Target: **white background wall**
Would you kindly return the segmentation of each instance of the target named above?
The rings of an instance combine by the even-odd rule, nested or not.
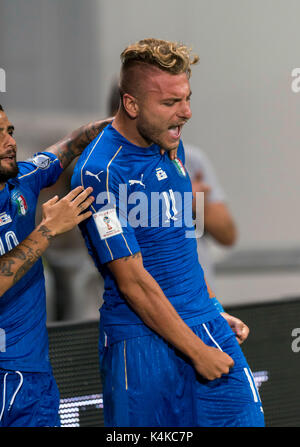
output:
[[[194,68],[191,80],[193,117],[184,132],[184,141],[198,145],[205,150],[214,164],[229,199],[230,207],[239,227],[239,239],[236,249],[277,247],[286,248],[299,246],[300,209],[299,204],[300,178],[299,174],[300,158],[299,143],[300,95],[291,91],[292,70],[300,65],[299,47],[300,37],[300,2],[296,0],[173,0],[108,0],[0,0],[0,67],[5,69],[7,74],[7,93],[1,93],[0,99],[16,122],[20,150],[30,149],[30,139],[46,145],[61,135],[64,124],[67,131],[82,121],[105,115],[107,97],[112,79],[119,72],[119,55],[127,44],[145,37],[155,37],[182,41],[190,45],[200,56],[200,64]],[[294,293],[300,292],[300,285],[296,275],[294,290],[287,289],[292,282],[287,276],[280,281],[282,289]],[[228,297],[239,294],[234,287],[220,283],[220,292]],[[279,287],[269,278],[265,296],[275,294]],[[263,290],[258,281],[257,289],[253,294]]]
[[[149,36],[180,40],[189,44],[200,56],[200,65],[194,68],[191,81],[193,94],[192,99],[193,116],[184,133],[184,140],[200,145],[208,153],[216,168],[230,200],[231,207],[240,228],[240,246],[284,246],[298,244],[300,217],[299,197],[300,185],[299,167],[300,163],[300,96],[291,91],[291,70],[300,65],[299,51],[300,31],[298,20],[300,13],[300,1],[266,0],[189,0],[185,2],[170,0],[148,2],[136,0],[118,1],[101,2],[101,27],[98,32],[101,45],[101,82],[104,87],[103,92],[107,91],[112,73],[118,73],[119,65],[118,55],[128,43]]]

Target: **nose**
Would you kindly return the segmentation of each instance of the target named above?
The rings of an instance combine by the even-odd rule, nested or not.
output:
[[[190,105],[190,101],[184,101],[182,104],[182,106],[179,111],[179,115],[181,119],[182,118],[187,121],[188,120],[191,118],[192,114]]]
[[[5,143],[4,141],[5,146],[16,146],[16,142],[13,136],[8,133],[7,132],[5,139]]]

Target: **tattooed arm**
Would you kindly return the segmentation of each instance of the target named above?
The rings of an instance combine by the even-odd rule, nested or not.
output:
[[[61,163],[64,170],[73,160],[73,159],[80,155],[88,144],[112,121],[112,118],[108,118],[105,120],[97,121],[83,126],[69,134],[55,144],[49,147],[46,151],[53,153],[57,156]]]
[[[23,277],[49,246],[52,238],[58,235],[70,230],[92,214],[91,211],[86,211],[94,199],[90,194],[92,190],[91,186],[85,190],[80,186],[73,190],[63,198],[60,201],[56,195],[42,206],[43,213],[41,222],[29,236],[25,239],[16,247],[0,257],[0,299],[3,294]]]

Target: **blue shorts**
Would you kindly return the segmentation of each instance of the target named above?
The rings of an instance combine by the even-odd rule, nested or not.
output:
[[[56,383],[52,374],[44,373],[31,373],[25,372],[4,370],[0,369],[0,427],[49,427],[60,426],[59,411],[59,392]]]
[[[205,344],[221,349],[233,358],[235,364],[230,373],[212,381],[207,380],[197,374],[188,359],[157,335],[149,335],[131,338],[105,347],[103,334],[100,334],[100,366],[103,384],[105,426],[135,427],[264,427],[264,417],[261,401],[251,371],[230,327],[221,315],[207,323],[192,327],[193,331],[200,337]]]

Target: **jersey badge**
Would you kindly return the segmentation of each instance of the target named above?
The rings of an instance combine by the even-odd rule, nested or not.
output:
[[[179,158],[175,158],[172,162],[175,166],[177,170],[177,171],[181,176],[186,177],[186,172],[185,168],[183,164]]]
[[[26,161],[33,163],[36,167],[44,170],[48,168],[49,167],[51,162],[51,158],[47,155],[43,154],[38,154],[31,158]]]
[[[159,182],[160,181],[168,178],[168,177],[166,173],[163,169],[159,167],[160,168],[156,168],[156,176]]]
[[[12,222],[12,220],[10,216],[5,212],[1,213],[0,214],[0,226],[2,226],[11,222]]]
[[[103,240],[117,235],[123,233],[122,227],[120,222],[117,216],[116,209],[112,207],[111,209],[101,210],[93,214],[93,218],[100,236],[101,240]]]
[[[17,206],[18,210],[18,214],[21,215],[25,216],[28,210],[28,206],[25,198],[20,191],[16,190],[12,195],[12,200]]]

